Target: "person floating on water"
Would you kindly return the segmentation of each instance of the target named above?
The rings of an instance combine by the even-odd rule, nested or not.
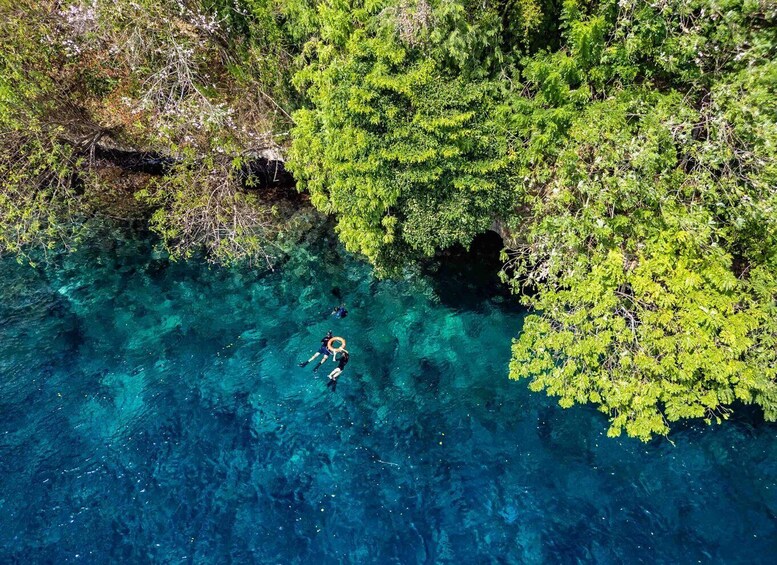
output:
[[[332,330],[329,330],[325,336],[321,340],[321,347],[309,360],[298,363],[299,367],[305,367],[320,355],[323,355],[322,360],[314,367],[313,372],[317,372],[319,368],[328,358],[332,351],[330,350],[328,345],[333,336]]]
[[[338,365],[328,376],[329,380],[327,383],[327,387],[331,387],[334,391],[336,388],[336,383],[338,378],[342,373],[349,360],[349,354],[347,350],[344,350],[335,352],[333,359],[334,362],[338,362],[337,357],[339,353],[343,353],[339,361]]]
[[[332,315],[336,318],[340,319],[346,317],[348,312],[345,306],[345,303],[341,303],[340,307],[335,307],[332,312]]]

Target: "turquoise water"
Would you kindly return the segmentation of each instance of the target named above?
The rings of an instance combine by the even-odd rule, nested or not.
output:
[[[763,423],[755,411],[743,410],[725,427],[685,426],[666,439],[645,445],[633,440],[606,438],[604,417],[584,406],[563,411],[550,400],[506,378],[510,341],[520,330],[523,313],[502,297],[464,283],[478,273],[449,264],[436,276],[416,274],[401,282],[374,280],[368,267],[326,240],[301,248],[280,271],[263,277],[248,270],[215,269],[195,262],[172,265],[154,254],[147,239],[105,232],[97,244],[64,258],[57,267],[35,270],[0,259],[0,560],[4,562],[99,563],[116,562],[399,563],[586,562],[609,563],[773,562],[777,553],[777,427]],[[318,377],[296,363],[310,356],[329,327],[347,339],[352,358],[334,392],[325,386],[325,371]],[[337,288],[350,308],[349,317],[335,321],[327,315],[337,301]]]

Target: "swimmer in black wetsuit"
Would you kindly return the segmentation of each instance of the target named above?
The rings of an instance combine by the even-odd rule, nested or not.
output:
[[[333,361],[338,363],[338,365],[328,376],[329,380],[327,384],[328,387],[336,388],[336,383],[338,378],[342,373],[349,360],[349,354],[347,350],[343,350],[342,352],[337,352],[334,354]],[[338,361],[337,357],[338,353],[342,353],[340,360]]]
[[[323,355],[322,360],[314,367],[313,372],[317,372],[321,364],[323,364],[327,359],[332,352],[328,346],[329,341],[332,339],[333,335],[332,330],[329,330],[325,336],[321,340],[321,346],[317,352],[308,360],[297,364],[301,367],[304,367],[316,359],[319,355]]]

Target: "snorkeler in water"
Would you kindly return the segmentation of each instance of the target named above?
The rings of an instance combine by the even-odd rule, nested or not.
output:
[[[345,306],[345,303],[341,303],[340,306],[334,308],[331,313],[334,317],[339,319],[344,318],[347,316],[348,312]]]
[[[320,355],[324,355],[323,356],[322,360],[314,367],[313,372],[317,372],[321,364],[325,362],[332,353],[328,346],[329,341],[332,339],[333,335],[332,330],[329,330],[325,336],[321,340],[321,346],[319,349],[309,360],[298,363],[299,367],[305,367],[314,360]]]
[[[335,391],[337,380],[342,373],[345,367],[349,361],[349,353],[347,350],[343,350],[340,352],[335,352],[333,359],[334,362],[338,362],[338,365],[328,376],[329,381],[327,383],[327,387],[331,387]],[[342,353],[340,360],[337,359],[338,353]]]

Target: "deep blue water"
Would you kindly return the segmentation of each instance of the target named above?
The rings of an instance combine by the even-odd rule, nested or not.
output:
[[[327,242],[301,248],[279,272],[265,276],[246,270],[210,268],[197,262],[170,264],[151,250],[148,240],[109,234],[46,270],[24,267],[0,258],[0,554],[2,562],[317,563],[493,563],[588,562],[609,563],[774,562],[777,555],[777,427],[762,422],[756,410],[740,411],[724,426],[688,425],[653,443],[605,438],[606,420],[589,407],[561,410],[554,402],[506,378],[510,341],[521,329],[521,310],[463,283],[464,274],[448,269],[436,278],[417,274],[402,281],[375,281],[369,267]],[[310,356],[328,327],[347,339],[352,358],[334,393],[320,377],[296,363]],[[351,311],[343,321],[326,316],[337,300],[331,289],[339,288]]]

